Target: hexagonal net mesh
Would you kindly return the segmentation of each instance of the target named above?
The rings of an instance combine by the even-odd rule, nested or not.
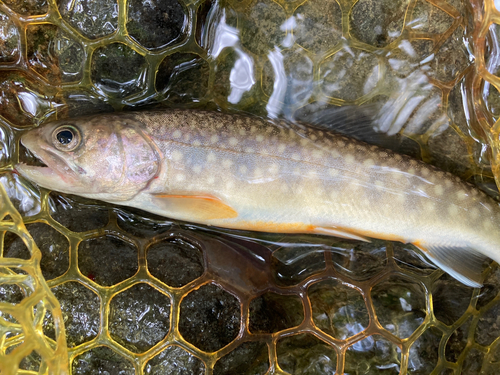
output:
[[[25,246],[28,257],[24,259],[4,257],[4,246],[0,247],[1,290],[0,315],[2,337],[0,347],[0,370],[2,374],[14,374],[29,363],[30,359],[38,362],[40,373],[52,372],[57,373],[67,371],[67,353],[65,332],[63,319],[59,303],[52,293],[43,276],[40,267],[41,252],[25,227],[22,218],[10,201],[2,185],[0,188],[0,195],[3,203],[0,209],[2,245],[6,242],[9,237],[17,236],[19,242]],[[50,324],[52,328],[52,335],[46,334],[44,327]]]
[[[427,262],[414,246],[384,241],[365,243],[314,236],[289,236],[225,231],[168,222],[162,218],[40,190],[12,173],[15,162],[34,159],[18,142],[21,133],[46,120],[161,102],[171,105],[245,111],[264,116],[293,118],[329,105],[380,104],[390,125],[383,131],[400,136],[399,150],[468,179],[495,195],[491,186],[500,164],[498,137],[498,16],[494,1],[424,0],[191,1],[85,0],[0,1],[0,176],[1,186],[0,373],[81,374],[104,372],[127,374],[191,373],[196,374],[375,374],[495,374],[499,372],[498,345],[499,279],[496,265],[485,270],[485,287],[473,290],[460,284]]]

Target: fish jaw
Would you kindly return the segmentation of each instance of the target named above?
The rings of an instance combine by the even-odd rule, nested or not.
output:
[[[15,164],[14,171],[33,182],[45,188],[57,190],[67,193],[82,193],[74,190],[77,185],[78,179],[77,173],[71,169],[64,159],[51,152],[44,149],[43,144],[43,140],[37,132],[29,132],[21,137],[21,144],[25,147],[38,159],[47,166],[34,166],[23,163]]]
[[[59,173],[55,172],[52,168],[48,167],[32,166],[28,165],[24,163],[15,164],[14,171],[27,179],[33,182],[42,187],[53,190],[56,190],[67,193],[72,193],[75,191],[72,188],[74,185],[69,178],[62,179]]]

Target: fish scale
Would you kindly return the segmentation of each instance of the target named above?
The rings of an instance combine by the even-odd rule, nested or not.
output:
[[[270,232],[323,234],[365,240],[369,237],[402,241],[418,246],[439,266],[464,283],[476,286],[480,279],[481,266],[486,256],[499,261],[498,246],[500,239],[494,224],[500,219],[500,207],[492,199],[456,177],[411,158],[337,134],[304,125],[218,112],[171,110],[104,115],[49,123],[22,136],[22,143],[49,167],[18,165],[18,171],[43,187],[138,208],[174,219],[227,228]],[[71,151],[59,143],[59,131],[75,132],[71,142],[79,142]],[[469,211],[478,219],[467,220]]]

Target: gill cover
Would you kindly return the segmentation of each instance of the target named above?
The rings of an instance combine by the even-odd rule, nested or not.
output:
[[[117,154],[122,156],[122,162],[114,165],[113,158],[114,152],[111,152],[109,164],[112,172],[114,190],[111,186],[107,188],[107,193],[117,193],[112,200],[127,200],[131,198],[146,186],[157,174],[159,170],[159,156],[155,146],[148,136],[143,133],[140,128],[125,125],[117,124],[113,133],[116,137],[110,137],[110,150],[117,147]],[[120,169],[114,168],[120,166]]]

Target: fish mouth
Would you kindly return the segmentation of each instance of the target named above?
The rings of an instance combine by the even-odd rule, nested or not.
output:
[[[73,183],[76,176],[74,172],[68,165],[64,159],[49,150],[44,150],[42,146],[32,145],[32,140],[24,137],[21,138],[19,153],[19,163],[14,166],[14,172],[28,179],[45,188],[64,191]]]
[[[54,181],[58,175],[53,168],[47,165],[45,161],[47,159],[40,156],[35,152],[26,148],[27,152],[20,153],[20,158],[19,163],[14,166],[14,171],[19,174],[28,179],[33,181],[41,186],[49,188],[47,181]]]
[[[34,152],[29,149],[22,143],[20,143],[19,148],[19,164],[26,165],[24,166],[40,167],[49,168],[47,164],[43,161],[43,159]]]

